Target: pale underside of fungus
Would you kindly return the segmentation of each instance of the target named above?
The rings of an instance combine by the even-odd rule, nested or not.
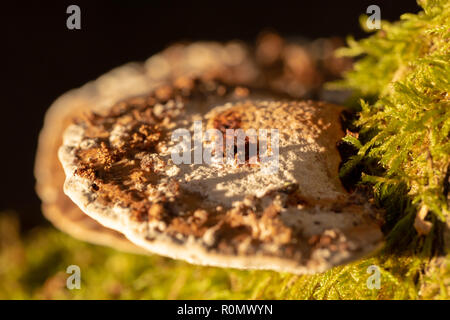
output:
[[[84,240],[137,252],[151,252],[197,264],[250,269],[268,269],[298,273],[320,272],[370,253],[380,246],[383,239],[377,212],[364,197],[348,193],[342,186],[337,174],[341,160],[336,144],[343,136],[340,121],[341,106],[320,102],[292,100],[292,95],[272,85],[287,75],[266,74],[242,44],[221,45],[216,43],[175,46],[149,59],[145,65],[133,64],[116,69],[95,81],[58,99],[49,111],[40,138],[36,166],[37,187],[46,216],[59,228]],[[171,158],[171,133],[180,128],[193,132],[194,121],[200,121],[205,129],[279,129],[279,153],[278,170],[272,174],[264,174],[260,163],[239,165],[219,164],[174,164]],[[58,148],[60,164],[56,156]]]

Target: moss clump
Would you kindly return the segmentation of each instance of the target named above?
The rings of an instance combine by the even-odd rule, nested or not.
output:
[[[330,85],[352,89],[360,104],[356,105],[357,117],[352,126],[359,134],[351,133],[343,139],[355,148],[355,154],[342,167],[341,176],[359,175],[359,180],[372,186],[378,204],[386,210],[386,228],[388,243],[381,256],[393,254],[416,259],[405,274],[416,283],[425,283],[440,276],[439,286],[422,284],[427,288],[439,288],[439,290],[418,290],[418,296],[431,298],[430,291],[441,298],[448,296],[448,277],[450,271],[447,258],[432,259],[441,263],[428,263],[431,258],[444,252],[443,233],[448,231],[450,218],[449,212],[450,134],[450,2],[443,0],[423,0],[418,2],[424,10],[416,14],[404,14],[396,23],[382,22],[380,30],[370,37],[359,41],[349,38],[347,48],[339,50],[338,54],[358,58],[354,69],[346,74],[344,80]],[[401,267],[404,262],[398,261],[392,267]]]
[[[447,194],[450,157],[450,83],[450,2],[445,0],[424,0],[417,2],[423,7],[423,11],[417,14],[403,14],[399,23],[382,22],[380,30],[370,37],[357,42],[353,38],[348,39],[349,47],[339,51],[340,55],[360,57],[354,68],[339,85],[353,89],[356,97],[362,97],[358,120],[354,123],[360,130],[359,139],[349,135],[344,139],[359,150],[344,166],[341,173],[345,175],[352,171],[358,164],[363,167],[362,181],[375,184],[375,193],[384,194],[391,186],[404,185],[413,205],[421,210],[424,217],[429,210],[440,220],[444,222],[449,213]]]
[[[334,268],[326,273],[313,275],[297,276],[289,274],[266,271],[248,271],[196,266],[154,255],[143,256],[124,253],[78,241],[50,227],[36,229],[24,236],[19,235],[18,219],[12,214],[0,214],[0,299],[396,299],[439,298],[448,297],[449,292],[440,289],[448,285],[450,271],[437,269],[422,275],[423,264],[421,259],[416,256],[379,255],[347,265]],[[65,269],[70,265],[79,265],[81,272],[81,289],[66,289],[67,274]],[[367,268],[372,265],[379,265],[381,274],[381,289],[369,289],[366,284],[368,277]],[[450,263],[450,255],[446,263]]]

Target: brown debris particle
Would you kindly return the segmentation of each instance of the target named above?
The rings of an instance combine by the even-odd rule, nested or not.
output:
[[[234,94],[236,97],[243,98],[248,96],[250,92],[248,88],[242,87],[236,87],[234,91]]]
[[[163,216],[164,210],[163,206],[159,203],[155,203],[153,204],[152,204],[148,212],[149,217],[153,219],[160,220],[161,220]]]
[[[172,97],[173,93],[173,88],[167,85],[165,85],[160,87],[156,90],[155,94],[157,98],[163,101],[167,101],[168,100]]]
[[[419,235],[426,235],[430,232],[432,227],[432,223],[430,221],[426,221],[425,219],[428,213],[428,208],[426,205],[422,205],[416,216],[414,223],[414,226]]]

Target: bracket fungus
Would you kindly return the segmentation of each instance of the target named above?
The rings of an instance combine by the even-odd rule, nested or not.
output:
[[[44,213],[56,226],[82,239],[127,250],[155,253],[197,264],[248,269],[267,269],[297,273],[319,272],[371,253],[383,243],[379,213],[364,196],[346,191],[337,175],[341,159],[336,145],[344,135],[340,121],[343,108],[331,103],[301,100],[285,87],[277,85],[283,79],[303,87],[302,97],[317,96],[321,89],[317,83],[326,78],[314,62],[315,57],[304,58],[309,52],[299,45],[282,41],[276,47],[280,52],[269,52],[271,59],[265,56],[265,41],[275,41],[272,34],[269,40],[263,38],[255,51],[240,43],[196,43],[185,45],[175,45],[152,57],[144,65],[132,64],[117,69],[94,81],[59,98],[48,112],[40,140],[35,172],[38,192],[43,202]],[[262,171],[263,161],[236,163],[174,163],[172,134],[179,128],[194,135],[194,125],[199,121],[205,130],[212,129],[221,132],[231,129],[278,130],[277,151],[277,170],[268,174]],[[299,51],[308,67],[289,69],[289,61]],[[313,78],[295,75],[302,70],[318,73]],[[188,152],[196,152],[190,143]]]

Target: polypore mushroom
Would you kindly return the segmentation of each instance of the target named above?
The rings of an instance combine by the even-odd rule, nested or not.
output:
[[[341,160],[336,145],[343,136],[339,117],[343,107],[322,102],[292,100],[273,91],[269,76],[255,66],[245,47],[196,44],[184,47],[173,47],[147,61],[145,69],[138,68],[129,74],[117,72],[118,82],[102,80],[81,89],[53,107],[46,120],[45,128],[41,136],[36,171],[39,190],[47,216],[64,230],[71,231],[70,224],[85,230],[89,229],[80,217],[88,217],[107,228],[89,228],[98,235],[111,234],[103,243],[112,244],[123,235],[141,250],[188,261],[192,263],[226,267],[268,269],[298,273],[319,272],[365,255],[379,247],[383,240],[375,210],[365,199],[345,191],[338,177],[338,170]],[[215,160],[234,158],[231,162],[205,162],[202,151],[200,160],[193,163],[175,163],[173,133],[180,129],[195,139],[196,124],[201,124],[200,135],[211,129],[226,134],[227,130],[278,129],[278,148],[271,142],[268,149],[272,152],[278,151],[276,171],[265,172],[265,164],[258,154],[253,163],[245,154],[242,162],[238,162],[239,153],[237,145],[227,150]],[[206,148],[211,141],[188,141],[194,158],[198,146]],[[65,178],[57,170],[55,151],[60,144],[59,158],[64,169]],[[63,178],[65,192],[77,207],[62,196],[61,187]],[[249,152],[249,140],[245,140],[244,154]],[[236,59],[223,60],[227,53]],[[197,55],[203,55],[209,59],[199,59]]]

